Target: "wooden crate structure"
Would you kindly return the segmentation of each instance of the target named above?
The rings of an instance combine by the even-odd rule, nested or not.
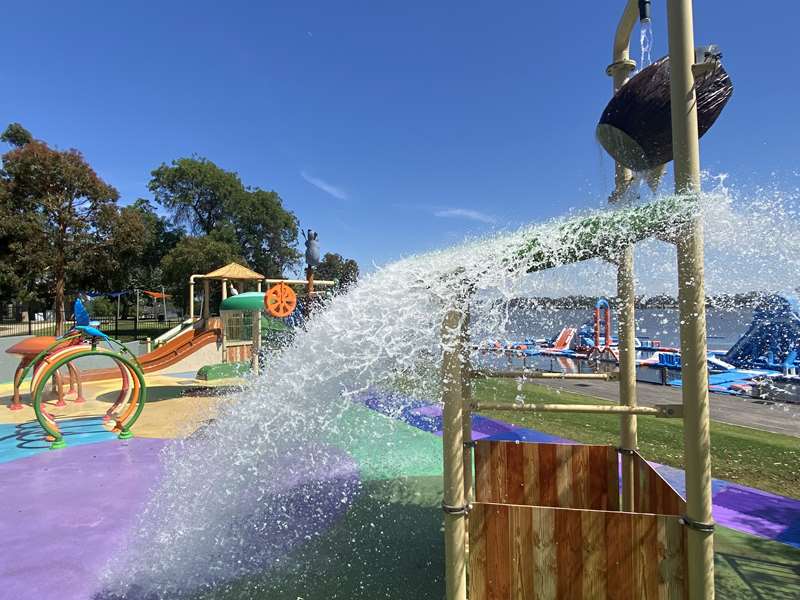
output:
[[[685,512],[685,502],[640,455],[635,455],[635,513],[620,512],[620,464],[618,450],[609,446],[480,441],[475,446],[475,500],[469,514],[469,600],[576,600],[679,599],[687,597],[685,581],[686,563],[686,534],[678,518]]]

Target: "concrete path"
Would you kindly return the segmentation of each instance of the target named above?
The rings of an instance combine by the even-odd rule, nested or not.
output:
[[[800,406],[791,404],[769,403],[745,397],[711,393],[710,396],[712,420],[771,432],[800,437]],[[546,383],[541,380],[536,380],[536,384],[580,394],[588,395],[614,401],[619,401],[618,382],[612,381],[574,380],[550,380]],[[656,404],[682,404],[681,389],[645,383],[639,383],[637,387],[639,403],[646,406],[652,406]]]

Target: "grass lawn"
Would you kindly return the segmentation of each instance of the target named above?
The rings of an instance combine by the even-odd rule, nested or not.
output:
[[[800,498],[800,442],[797,438],[711,421],[712,476],[794,498]],[[620,417],[615,415],[597,415],[554,413],[541,414],[497,411],[483,413],[490,417],[580,442],[598,444],[618,444]],[[642,416],[638,417],[639,450],[646,459],[683,469],[683,437],[681,420]],[[606,401],[526,383],[519,392],[515,381],[495,379],[475,382],[474,400],[481,402],[512,402],[520,392],[527,402],[540,402],[582,404],[614,404]]]

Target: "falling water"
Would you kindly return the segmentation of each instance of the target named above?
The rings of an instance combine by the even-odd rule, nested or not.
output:
[[[652,20],[646,19],[640,23],[640,70],[645,68],[652,63],[651,54],[654,39],[653,34]]]
[[[363,459],[386,480],[398,475],[391,461],[401,458],[407,471],[428,464],[435,471],[439,457],[432,448],[427,454],[406,455],[393,452],[392,418],[376,430],[374,418],[366,419],[351,411],[356,394],[375,386],[404,385],[422,398],[439,398],[436,373],[443,353],[439,333],[445,312],[461,295],[466,281],[481,288],[475,300],[482,309],[473,311],[474,329],[501,335],[509,323],[508,299],[524,295],[608,294],[615,285],[613,271],[597,260],[527,276],[524,261],[514,259],[533,233],[540,237],[547,252],[559,251],[558,220],[464,243],[458,246],[401,260],[370,274],[314,315],[284,351],[270,355],[263,373],[222,404],[218,418],[189,439],[166,448],[163,458],[166,473],[141,516],[136,536],[107,569],[100,598],[178,598],[205,591],[213,598],[249,579],[268,577],[271,570],[291,567],[300,587],[319,575],[289,561],[302,562],[298,550],[312,548],[335,563],[359,537],[368,536],[373,552],[356,556],[367,563],[393,542],[390,535],[374,525],[331,546],[319,546],[322,532],[343,515],[364,490],[346,449],[365,444],[372,450]],[[711,284],[747,288],[798,285],[800,243],[795,237],[797,213],[782,200],[757,202],[743,214],[728,193],[716,194],[704,205],[708,259],[706,267]],[[675,279],[675,249],[657,242],[643,244],[637,253],[640,290],[671,290]],[[439,577],[439,567],[430,567],[429,557],[419,557],[420,578]],[[764,235],[777,229],[788,237],[765,248]],[[247,597],[257,597],[258,584],[253,584]],[[375,504],[375,514],[394,510]],[[777,206],[784,211],[776,225]],[[385,581],[389,589],[402,582]],[[376,567],[374,577],[383,577]]]

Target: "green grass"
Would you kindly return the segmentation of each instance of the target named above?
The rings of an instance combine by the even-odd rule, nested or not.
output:
[[[800,442],[797,438],[711,421],[712,465],[712,476],[790,497],[800,498]],[[547,433],[585,443],[618,444],[620,417],[615,415],[596,415],[557,413],[540,414],[498,411],[482,413],[488,416]],[[640,452],[646,459],[683,469],[683,437],[682,420],[640,416],[638,420],[638,435]],[[521,393],[527,402],[548,402],[576,404],[614,404],[606,401],[526,383],[519,392],[516,382],[507,380],[477,381],[473,399],[480,402],[513,402],[516,395]]]

